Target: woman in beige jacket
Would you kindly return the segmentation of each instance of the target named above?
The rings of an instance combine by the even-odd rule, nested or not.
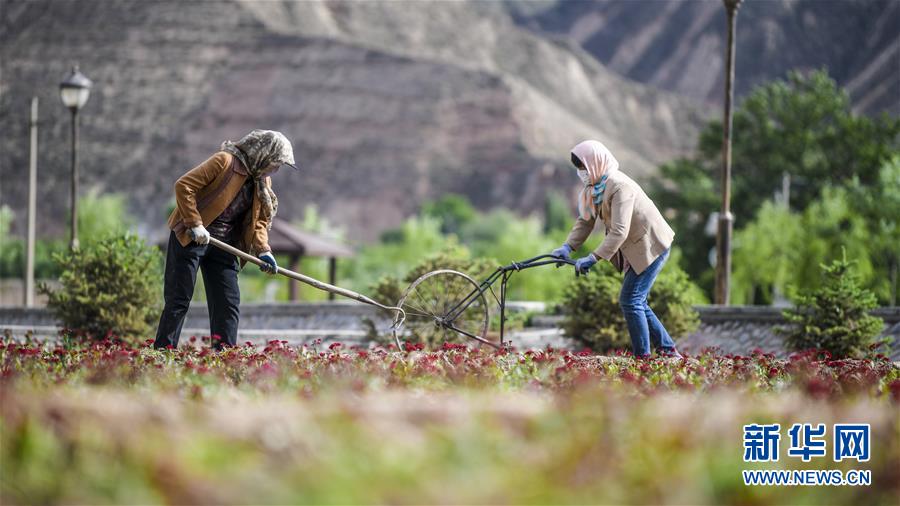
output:
[[[571,152],[571,159],[584,186],[579,197],[579,216],[565,243],[550,254],[567,260],[573,251],[579,248],[591,233],[599,216],[605,227],[606,233],[604,240],[591,254],[576,261],[576,275],[584,275],[601,258],[610,261],[625,275],[619,301],[630,334],[634,356],[643,358],[649,356],[651,340],[660,355],[680,357],[673,340],[647,303],[647,297],[656,278],[667,260],[674,237],[674,233],[654,204],[636,182],[618,170],[619,164],[610,151],[599,141],[589,140],[576,145]]]

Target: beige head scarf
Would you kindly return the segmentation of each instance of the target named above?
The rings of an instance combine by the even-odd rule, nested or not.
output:
[[[613,175],[619,168],[619,163],[606,146],[595,140],[586,140],[575,146],[571,151],[582,163],[587,170],[590,177],[590,184],[585,186],[579,194],[578,203],[579,215],[586,220],[596,215],[596,208],[602,201],[607,179]]]
[[[261,208],[262,216],[269,228],[277,211],[278,202],[275,193],[263,183],[263,171],[273,163],[288,164],[294,164],[293,150],[290,141],[280,132],[268,130],[254,130],[236,142],[226,141],[221,145],[221,150],[232,154],[240,160],[253,179],[258,196],[262,204]]]

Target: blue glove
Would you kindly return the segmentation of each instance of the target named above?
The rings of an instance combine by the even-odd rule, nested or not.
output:
[[[572,252],[572,248],[566,242],[562,246],[552,251],[550,255],[557,258],[565,259],[569,259]]]
[[[597,263],[597,260],[592,253],[586,256],[576,260],[575,266],[576,276],[581,275],[586,275],[593,265]]]
[[[260,266],[261,270],[269,274],[273,274],[277,273],[278,266],[274,257],[269,251],[265,253],[261,254],[260,253],[259,258],[269,265],[264,266]]]

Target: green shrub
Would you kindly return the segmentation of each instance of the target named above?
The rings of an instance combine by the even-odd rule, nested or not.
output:
[[[338,276],[342,285],[354,290],[362,292],[376,283],[382,276],[389,275],[399,278],[420,262],[423,257],[457,246],[458,242],[453,236],[447,237],[440,233],[440,221],[430,217],[410,217],[395,231],[385,234],[389,240],[362,247],[352,260],[338,262]]]
[[[119,234],[124,233],[136,222],[128,212],[124,194],[100,194],[97,189],[91,189],[79,199],[78,218],[79,242],[83,246],[107,234],[114,233]],[[24,232],[21,237],[16,237],[11,234],[11,223],[17,219],[22,220],[28,218],[25,213],[17,217],[9,207],[0,205],[0,235],[3,239],[3,248],[0,248],[0,278],[20,278],[24,276],[25,266],[25,247]],[[57,278],[61,273],[54,259],[54,254],[68,250],[68,228],[64,239],[42,239],[38,237],[35,244],[35,275],[37,279]]]
[[[562,327],[565,333],[591,349],[600,353],[618,349],[630,349],[631,343],[626,324],[619,305],[619,298],[623,277],[609,262],[600,261],[588,275],[575,278],[566,288],[561,306],[564,316]],[[647,301],[674,340],[696,329],[699,324],[699,316],[692,306],[703,302],[702,292],[676,263],[672,262],[664,267],[651,290]]]
[[[145,336],[158,313],[161,296],[161,255],[157,249],[147,245],[137,236],[128,233],[119,235],[111,235],[76,250],[57,254],[55,258],[63,273],[60,278],[61,288],[57,291],[50,291],[46,285],[41,286],[41,291],[49,296],[48,306],[58,320],[67,328],[91,338],[103,338],[109,333],[124,338]]]
[[[435,202],[427,202],[422,205],[422,215],[434,218],[441,222],[441,232],[445,234],[456,234],[465,226],[478,218],[478,213],[465,196],[453,194],[446,194]]]
[[[391,276],[384,276],[369,288],[369,293],[373,294],[374,299],[384,304],[393,306],[397,303],[407,287],[423,275],[434,270],[446,269],[458,271],[469,275],[478,282],[497,267],[494,261],[482,258],[472,259],[469,252],[466,248],[457,246],[429,256],[409,270],[402,279]],[[364,323],[368,329],[368,338],[382,344],[388,344],[393,342],[392,336],[379,333],[371,320],[365,319]],[[393,317],[393,312],[381,311],[387,317]],[[443,343],[424,343],[430,346],[439,345]],[[490,306],[491,299],[488,302]]]
[[[560,246],[567,236],[568,230],[544,233],[543,224],[536,216],[520,217],[505,209],[495,209],[463,229],[460,234],[461,242],[470,247],[475,257],[495,258],[501,264],[507,264],[547,253]],[[559,301],[568,280],[563,271],[550,266],[526,270],[516,274],[508,286],[508,300],[537,300],[555,303]],[[589,243],[594,247],[599,239],[595,237]],[[569,219],[569,227],[575,220]],[[585,247],[584,254],[589,250]]]
[[[853,269],[853,262],[848,262],[845,249],[840,258],[827,265],[822,263],[823,283],[820,288],[802,295],[798,298],[796,308],[785,311],[784,316],[792,325],[782,330],[788,348],[799,351],[810,349],[828,350],[835,358],[860,357],[868,353],[873,346],[878,344],[877,337],[883,329],[883,320],[870,315],[869,311],[877,306],[877,300],[872,292],[861,287],[857,274]]]
[[[405,287],[401,280],[391,275],[386,275],[381,278],[374,284],[370,288],[369,293],[373,294],[373,298],[377,301],[390,306],[394,306],[399,300]]]

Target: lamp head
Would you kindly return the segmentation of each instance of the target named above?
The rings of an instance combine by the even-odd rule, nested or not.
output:
[[[60,97],[64,105],[73,112],[77,112],[87,101],[89,97],[92,84],[91,80],[79,71],[78,67],[76,64],[70,73],[60,84]]]

